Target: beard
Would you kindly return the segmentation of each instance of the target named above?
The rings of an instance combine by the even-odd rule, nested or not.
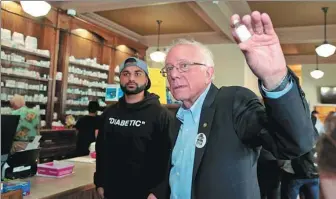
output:
[[[127,95],[134,95],[139,93],[145,90],[146,86],[146,84],[140,85],[139,87],[139,84],[135,83],[133,83],[137,86],[136,87],[135,89],[129,89],[127,88],[127,84],[123,85],[120,84],[120,87],[123,92]]]

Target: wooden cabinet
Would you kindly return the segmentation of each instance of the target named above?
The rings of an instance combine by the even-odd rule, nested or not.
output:
[[[58,119],[64,119],[65,115],[70,114],[80,115],[84,112],[75,112],[78,111],[86,111],[86,105],[68,104],[72,100],[100,100],[104,103],[104,95],[105,89],[98,86],[79,85],[68,81],[78,78],[92,82],[103,82],[107,84],[115,82],[115,75],[114,68],[129,56],[136,56],[144,60],[144,58],[147,47],[141,44],[98,26],[75,17],[70,17],[58,9],[52,8],[47,16],[38,18],[31,17],[24,12],[19,3],[11,1],[6,2],[1,2],[1,16],[2,28],[15,32],[21,33],[25,36],[31,36],[37,38],[38,44],[37,48],[50,51],[48,56],[27,50],[7,47],[1,42],[2,50],[8,54],[15,53],[21,56],[26,60],[46,61],[50,62],[50,67],[44,67],[36,66],[35,62],[27,64],[18,63],[14,60],[1,60],[1,65],[5,68],[17,68],[27,70],[40,75],[30,76],[22,76],[21,73],[11,74],[2,73],[1,78],[4,90],[2,93],[10,94],[33,95],[37,94],[45,96],[47,100],[42,102],[29,102],[28,105],[32,107],[38,106],[42,111],[42,120],[47,121],[47,127],[51,127],[54,113],[58,114]],[[107,71],[90,67],[86,64],[71,63],[70,56],[73,56],[78,59],[95,58],[97,63],[108,65]],[[30,85],[40,85],[43,90],[24,89],[16,87],[14,88],[6,88],[6,80],[18,80]],[[77,93],[70,89],[85,90],[91,89],[93,93]],[[88,71],[100,74],[100,78],[87,74]],[[7,98],[3,104],[9,107]],[[61,80],[56,78],[62,73]],[[98,96],[93,92],[100,92]]]
[[[20,190],[15,190],[17,191],[12,191],[5,193],[1,194],[1,198],[4,199],[21,199],[23,198],[22,193],[22,191]]]
[[[39,158],[40,162],[40,163],[49,162],[55,160],[59,160],[64,159],[71,158],[75,156],[76,146],[76,142],[77,138],[76,131],[75,129],[70,129],[66,130],[43,130],[40,132],[42,136],[41,140],[40,141],[40,145],[41,149]]]
[[[4,39],[2,34],[1,45],[1,63],[2,67],[1,74],[2,94],[1,99],[3,104],[2,108],[5,109],[9,107],[9,99],[15,94],[19,94],[25,96],[28,107],[40,109],[41,120],[44,120],[50,123],[51,112],[49,112],[51,101],[50,95],[52,91],[52,71],[54,58],[53,41],[55,38],[55,30],[47,26],[40,25],[46,20],[42,19],[38,19],[34,20],[26,15],[24,13],[19,5],[13,2],[1,2],[1,21],[2,25],[1,28],[9,30],[11,39]],[[30,42],[35,40],[37,42]]]
[[[63,73],[63,77],[62,81],[56,83],[57,90],[61,90],[63,92],[57,93],[57,96],[60,100],[56,109],[56,112],[60,115],[73,115],[76,117],[87,115],[87,106],[90,101],[98,101],[102,109],[107,105],[104,103],[105,93],[105,88],[108,83],[110,66],[110,61],[107,59],[103,60],[104,50],[104,39],[84,29],[74,29],[70,34],[67,32],[61,32],[61,38],[62,48],[60,48],[60,53],[64,58],[59,65],[58,71]]]
[[[26,105],[31,108],[35,108],[41,111],[40,112],[41,120],[47,120],[47,113],[49,96],[48,93],[51,87],[49,83],[50,63],[50,57],[40,54],[21,49],[18,49],[4,45],[1,45],[2,52],[1,63],[2,66],[1,71],[2,97],[1,95],[2,108],[5,109],[10,107],[9,101],[15,94],[19,94],[25,97]]]

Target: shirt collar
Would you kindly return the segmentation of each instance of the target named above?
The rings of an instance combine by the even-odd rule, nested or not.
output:
[[[206,96],[210,88],[211,84],[208,85],[208,86],[199,97],[195,102],[190,108],[191,109],[185,109],[181,104],[181,106],[178,111],[176,115],[176,116],[183,124],[184,119],[184,115],[188,112],[190,112],[195,123],[197,123],[199,122],[201,110]]]

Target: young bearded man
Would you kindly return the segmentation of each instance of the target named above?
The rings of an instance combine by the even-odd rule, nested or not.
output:
[[[169,125],[172,118],[168,110],[161,106],[157,95],[147,92],[151,85],[148,75],[148,68],[145,62],[134,57],[130,57],[123,62],[120,66],[120,85],[125,95],[116,104],[108,108],[102,115],[103,126],[99,130],[96,146],[97,155],[96,170],[94,181],[100,197],[109,199],[130,198],[138,199],[145,198],[162,182],[166,174],[169,156]]]

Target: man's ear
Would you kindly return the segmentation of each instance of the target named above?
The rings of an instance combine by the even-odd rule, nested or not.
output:
[[[214,74],[214,67],[207,67],[206,74],[206,75],[209,79],[209,81],[212,81],[212,78]]]

